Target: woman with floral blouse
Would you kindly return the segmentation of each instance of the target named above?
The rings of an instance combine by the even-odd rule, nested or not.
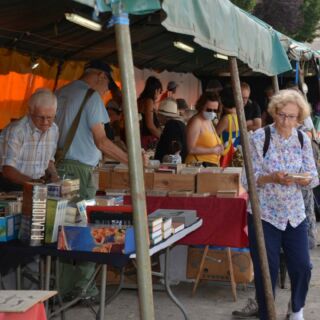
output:
[[[274,293],[279,267],[280,248],[284,253],[291,283],[291,296],[292,308],[289,319],[298,320],[303,320],[303,308],[305,304],[311,273],[311,266],[308,247],[307,227],[304,203],[301,190],[313,188],[319,184],[318,176],[312,151],[310,139],[304,132],[298,133],[296,128],[310,113],[309,107],[300,93],[293,90],[282,90],[272,98],[269,104],[268,111],[272,116],[275,122],[270,127],[270,144],[264,155],[265,131],[264,127],[256,131],[251,136],[251,152],[254,174],[256,181],[260,204],[262,222],[269,266],[273,291]],[[255,283],[260,319],[268,319],[256,240],[251,212],[251,207],[249,204],[248,226],[251,256],[253,260],[255,277]],[[243,175],[243,184],[247,186],[246,179]]]

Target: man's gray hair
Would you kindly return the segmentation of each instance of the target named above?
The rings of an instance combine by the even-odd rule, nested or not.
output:
[[[40,88],[35,91],[31,96],[28,102],[29,108],[29,109],[32,113],[36,108],[50,108],[54,107],[56,110],[57,106],[57,99],[55,95],[50,89],[44,88]]]

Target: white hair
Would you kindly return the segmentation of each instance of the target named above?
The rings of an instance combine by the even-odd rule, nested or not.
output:
[[[57,99],[55,95],[50,89],[44,88],[40,88],[35,91],[31,96],[28,102],[29,107],[29,111],[33,112],[36,108],[50,108],[54,107],[56,110],[57,106]]]

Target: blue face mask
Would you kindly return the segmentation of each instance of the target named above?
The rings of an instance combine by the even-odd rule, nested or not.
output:
[[[211,112],[203,111],[202,114],[206,120],[211,120],[211,121],[215,119],[217,116],[218,115],[214,112]]]

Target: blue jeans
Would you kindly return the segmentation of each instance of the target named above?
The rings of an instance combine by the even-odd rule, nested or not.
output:
[[[268,222],[262,221],[265,242],[273,292],[275,297],[275,287],[279,270],[279,260],[281,246],[283,250],[291,283],[291,294],[292,308],[293,312],[297,312],[304,307],[311,275],[311,265],[308,247],[307,224],[305,219],[299,226],[293,228],[289,223],[284,231],[279,230]],[[259,319],[268,320],[264,291],[257,248],[257,244],[254,230],[252,214],[248,214],[248,224],[250,251],[254,267],[256,294],[259,307]]]

